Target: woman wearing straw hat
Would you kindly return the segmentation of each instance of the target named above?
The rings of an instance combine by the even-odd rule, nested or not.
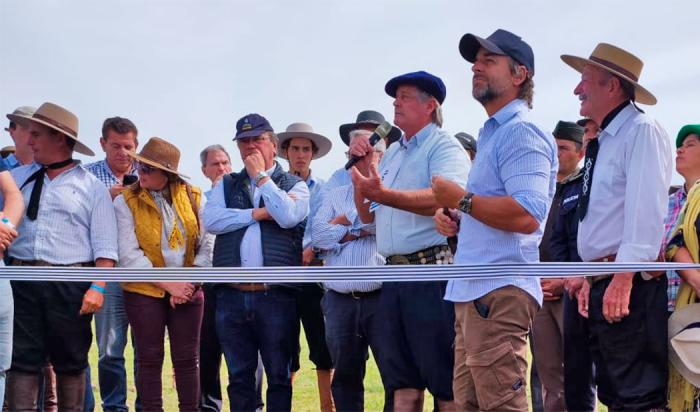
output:
[[[126,267],[174,267],[211,266],[213,236],[206,233],[200,224],[204,200],[199,189],[182,180],[183,175],[178,171],[180,152],[175,146],[155,136],[149,140],[139,154],[129,153],[136,163],[140,180],[126,189],[114,200],[119,230],[119,265]],[[123,284],[125,308],[134,335],[137,358],[136,386],[143,411],[162,411],[162,368],[164,352],[164,335],[167,326],[181,412],[198,410],[199,392],[199,368],[198,363],[199,335],[203,312],[203,293],[199,286],[185,282],[132,282]]]

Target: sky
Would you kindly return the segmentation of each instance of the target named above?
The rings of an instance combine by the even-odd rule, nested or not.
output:
[[[641,107],[660,122],[673,141],[682,124],[700,123],[700,32],[697,25],[700,3],[693,1],[543,1],[391,0],[255,1],[174,0],[124,1],[102,0],[0,0],[0,114],[10,113],[18,106],[54,102],[74,112],[80,119],[79,138],[98,153],[96,158],[82,158],[84,163],[104,157],[98,143],[104,118],[115,116],[129,117],[138,127],[141,144],[154,135],[174,143],[182,152],[180,169],[194,184],[209,187],[200,170],[199,152],[209,144],[222,144],[231,153],[234,170],[242,170],[242,161],[233,141],[236,120],[252,111],[264,115],[280,133],[292,122],[306,122],[334,142],[330,154],[311,163],[315,176],[326,177],[343,164],[346,147],[339,138],[338,125],[354,121],[359,110],[380,110],[390,121],[393,117],[392,99],[383,92],[386,81],[399,74],[424,69],[442,78],[447,86],[444,129],[452,133],[463,131],[476,135],[488,116],[471,95],[471,65],[460,57],[457,44],[465,32],[485,37],[500,27],[516,33],[532,46],[535,54],[535,84],[534,117],[543,130],[552,130],[558,120],[578,120],[579,102],[572,92],[581,75],[560,61],[561,53],[588,57],[598,42],[608,42],[634,53],[645,62],[639,82],[658,97],[658,105]],[[0,146],[12,144],[9,134],[0,130]]]

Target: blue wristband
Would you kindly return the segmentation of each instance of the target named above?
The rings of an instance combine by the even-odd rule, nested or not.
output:
[[[105,288],[102,287],[96,284],[92,284],[90,287],[90,289],[93,289],[103,294],[105,293]]]
[[[4,217],[0,220],[0,222],[8,226],[13,229],[16,229],[15,225],[8,219],[8,218]]]

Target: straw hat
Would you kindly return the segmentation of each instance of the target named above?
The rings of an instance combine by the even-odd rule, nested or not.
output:
[[[158,137],[151,137],[143,147],[140,153],[127,152],[130,157],[137,161],[159,169],[169,173],[176,174],[188,179],[190,178],[178,171],[180,152],[174,145]]]
[[[34,113],[31,117],[27,117],[26,119],[33,122],[41,124],[64,134],[75,141],[75,145],[74,150],[79,153],[89,156],[94,156],[95,154],[90,148],[78,140],[78,130],[79,122],[77,116],[62,107],[52,103],[48,102],[41,105]]]
[[[331,150],[332,144],[330,140],[324,136],[321,135],[314,132],[313,128],[308,124],[299,122],[290,124],[287,128],[286,131],[278,134],[279,144],[280,148],[284,146],[284,142],[293,138],[305,138],[311,140],[319,150],[313,155],[312,159],[317,159],[327,154]],[[286,154],[282,150],[279,156],[287,160]]]
[[[30,106],[21,106],[14,110],[12,114],[7,114],[6,117],[12,122],[20,124],[26,124],[27,119],[31,118],[37,108]],[[9,131],[9,129],[5,127],[5,131]]]
[[[657,100],[654,95],[638,83],[644,65],[641,59],[622,49],[606,43],[599,43],[591,54],[589,58],[580,57],[569,55],[561,55],[561,59],[568,65],[577,71],[581,73],[586,65],[593,65],[607,71],[628,81],[634,86],[635,92],[635,100],[640,103],[651,105],[656,104]]]
[[[685,379],[696,387],[700,387],[700,303],[694,303],[675,311],[668,320],[668,333],[669,343],[668,348],[669,358],[672,364]]]

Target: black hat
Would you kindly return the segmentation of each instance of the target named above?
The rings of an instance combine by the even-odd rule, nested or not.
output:
[[[462,145],[465,150],[470,151],[477,152],[477,142],[475,138],[471,135],[464,132],[460,132],[455,135],[455,137]]]
[[[356,130],[365,125],[376,127],[385,121],[384,116],[379,112],[371,110],[366,110],[361,112],[357,115],[356,122],[353,123],[343,124],[339,126],[339,133],[342,140],[348,147],[350,143],[350,132]],[[392,125],[392,129],[387,137],[389,144],[399,140],[402,133],[400,129]]]
[[[404,85],[413,85],[432,96],[441,104],[444,102],[446,95],[446,87],[443,81],[438,77],[424,71],[418,71],[404,74],[393,78],[386,83],[385,88],[386,93],[392,97],[396,98],[396,92],[399,86]]]
[[[459,45],[460,52],[464,59],[472,63],[475,63],[477,52],[481,47],[493,53],[509,56],[519,63],[525,66],[534,77],[534,54],[532,48],[518,36],[508,31],[502,29],[498,29],[485,39],[470,33],[464,35],[461,39]]]
[[[553,134],[556,139],[560,139],[572,141],[582,145],[585,129],[576,123],[564,121],[559,121],[554,129]]]

